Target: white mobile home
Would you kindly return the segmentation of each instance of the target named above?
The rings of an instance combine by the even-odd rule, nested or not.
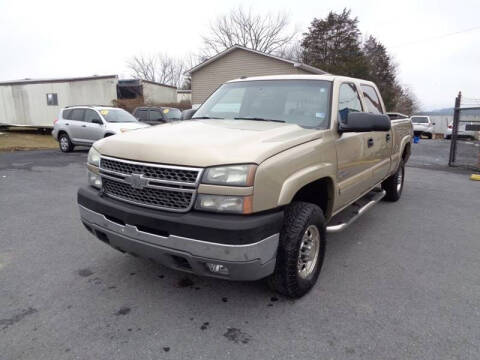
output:
[[[66,106],[95,104],[113,106],[116,99],[143,97],[154,100],[159,103],[171,103],[176,102],[176,88],[171,86],[142,80],[119,80],[117,75],[100,76],[54,79],[28,79],[5,82],[0,82],[0,125],[19,126],[27,126],[45,128],[52,127],[54,121],[57,117],[60,109]]]

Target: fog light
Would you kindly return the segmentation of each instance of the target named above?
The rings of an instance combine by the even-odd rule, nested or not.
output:
[[[219,264],[210,263],[206,263],[207,266],[210,272],[224,275],[228,275],[229,273],[229,271],[227,267],[223,265]]]
[[[100,189],[102,186],[102,181],[101,176],[90,171],[88,173],[88,180],[90,185],[96,188]]]

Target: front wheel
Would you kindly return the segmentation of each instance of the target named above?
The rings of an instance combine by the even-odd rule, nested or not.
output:
[[[269,279],[270,287],[275,291],[283,295],[293,298],[299,298],[306,294],[315,284],[318,278],[323,263],[326,245],[325,219],[322,210],[316,205],[310,203],[300,202],[294,202],[286,209],[285,214],[284,223],[280,236],[280,241],[277,253],[276,266],[273,274]]]
[[[405,165],[402,159],[398,168],[395,174],[394,174],[382,182],[382,189],[386,191],[385,200],[393,202],[399,200],[401,196],[403,190],[405,175]]]

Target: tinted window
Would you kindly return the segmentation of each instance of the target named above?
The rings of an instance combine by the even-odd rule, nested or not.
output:
[[[67,119],[71,120],[72,109],[64,109],[62,115],[63,119]]]
[[[93,119],[100,119],[100,117],[96,111],[88,109],[86,109],[85,112],[85,121],[88,122],[92,122]]]
[[[71,116],[71,120],[82,121],[83,121],[84,115],[84,109],[73,109],[72,112]]]
[[[340,86],[339,94],[338,109],[340,118],[342,122],[346,122],[349,112],[361,112],[363,111],[359,95],[354,84],[350,83],[345,83]]]
[[[297,125],[308,128],[327,128],[329,124],[330,92],[331,82],[322,80],[259,80],[257,81],[243,81],[224,84],[203,104],[195,114],[193,118],[206,117],[213,117],[233,119],[235,118],[256,121],[255,118],[262,120],[276,120]]]
[[[135,116],[141,121],[146,120],[148,120],[148,110],[138,110],[135,112]]]
[[[361,85],[361,88],[363,92],[364,98],[366,102],[367,112],[373,113],[376,114],[382,114],[383,112],[382,106],[376,91],[372,86],[366,85]]]
[[[150,113],[150,120],[155,121],[163,121],[163,117],[160,111],[156,110],[151,110]]]

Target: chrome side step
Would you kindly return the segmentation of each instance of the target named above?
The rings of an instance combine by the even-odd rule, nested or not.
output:
[[[326,231],[329,233],[334,233],[342,231],[354,222],[362,215],[368,210],[381,200],[386,194],[385,190],[374,189],[363,197],[336,215],[332,218],[327,226]]]

